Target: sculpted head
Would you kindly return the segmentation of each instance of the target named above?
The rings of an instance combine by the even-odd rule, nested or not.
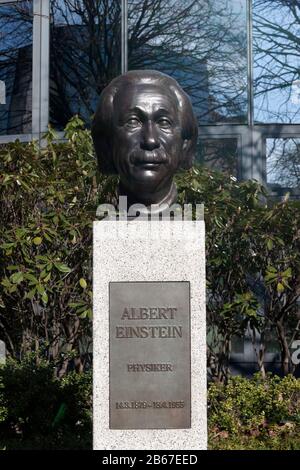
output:
[[[180,168],[189,169],[194,159],[197,140],[198,126],[189,98],[174,79],[162,73],[150,70],[131,71],[114,79],[102,92],[92,127],[92,134],[100,171],[106,174],[112,174],[116,173],[120,175],[120,193],[128,196],[131,203],[142,203],[146,205],[166,203],[170,205],[175,201],[177,192],[173,179],[175,172]]]

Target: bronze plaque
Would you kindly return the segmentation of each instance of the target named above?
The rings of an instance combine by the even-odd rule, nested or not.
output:
[[[109,286],[110,316],[110,429],[154,429],[191,428],[191,401],[190,392],[191,388],[190,347],[190,282],[111,282]]]

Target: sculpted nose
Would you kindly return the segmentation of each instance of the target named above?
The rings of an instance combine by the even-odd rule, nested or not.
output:
[[[156,129],[155,127],[151,121],[145,123],[143,127],[141,143],[141,148],[145,150],[153,150],[159,147],[160,145]]]

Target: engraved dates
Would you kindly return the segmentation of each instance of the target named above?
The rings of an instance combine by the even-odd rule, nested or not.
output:
[[[152,401],[154,402],[148,401],[122,401],[120,402],[116,402],[116,409],[138,409],[155,408],[157,409],[162,408],[183,408],[184,406],[184,401]]]

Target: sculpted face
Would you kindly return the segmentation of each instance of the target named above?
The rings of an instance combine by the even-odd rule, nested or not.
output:
[[[198,131],[198,124],[189,99],[185,92],[173,78],[154,70],[133,70],[113,79],[107,87],[102,91],[92,126],[92,134],[100,171],[105,174],[120,174],[119,195],[127,196],[129,206],[135,203],[140,203],[147,206],[147,214],[150,205],[157,204],[159,211],[176,202],[177,194],[176,184],[173,180],[174,175],[179,168],[186,169],[191,168],[195,156]]]
[[[140,200],[146,200],[152,203],[158,203],[170,189],[173,176],[179,166],[179,161],[184,144],[181,134],[181,124],[179,119],[178,103],[175,96],[166,88],[162,88],[152,84],[135,84],[119,91],[114,99],[113,152],[113,158],[114,164],[119,174],[123,191],[134,196],[138,195]]]

